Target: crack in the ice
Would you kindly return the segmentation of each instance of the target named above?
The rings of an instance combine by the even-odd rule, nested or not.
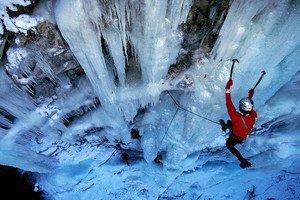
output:
[[[83,191],[87,191],[88,190],[96,184],[92,183],[91,185],[84,189],[83,190]]]
[[[281,171],[289,174],[298,175],[300,174],[300,173],[294,172],[290,172],[284,169]]]

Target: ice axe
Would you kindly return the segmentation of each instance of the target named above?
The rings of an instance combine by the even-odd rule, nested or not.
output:
[[[262,73],[260,77],[257,82],[253,88],[254,91],[255,89],[259,84],[264,76],[265,74],[266,76],[266,72],[264,70],[260,73]]]
[[[234,68],[235,62],[239,62],[238,59],[232,59],[232,63],[233,61],[231,68],[230,75],[230,79],[232,79],[233,70]]]

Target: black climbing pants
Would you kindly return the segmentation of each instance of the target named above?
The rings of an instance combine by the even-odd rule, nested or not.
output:
[[[231,134],[227,140],[226,142],[226,146],[233,155],[237,157],[240,162],[246,161],[245,160],[245,159],[241,154],[235,147],[236,144],[242,144],[243,142],[243,140],[239,138],[238,138]]]

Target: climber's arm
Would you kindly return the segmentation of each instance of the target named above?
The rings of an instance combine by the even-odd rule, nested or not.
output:
[[[232,84],[233,86],[233,80],[231,79],[229,79],[226,85],[225,90],[226,88],[225,97],[227,110],[229,115],[232,120],[236,114],[236,112],[235,108],[231,99],[231,93],[230,95],[231,89]]]
[[[226,89],[225,95],[226,103],[227,110],[229,115],[232,120],[236,114],[236,110],[233,103],[231,98],[230,89]]]

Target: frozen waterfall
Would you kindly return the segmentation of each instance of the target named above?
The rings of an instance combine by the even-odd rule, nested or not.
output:
[[[278,110],[275,116],[274,112],[265,112],[263,107],[267,100],[272,97],[281,86],[292,78],[299,69],[299,46],[300,42],[299,33],[300,22],[299,15],[299,2],[289,1],[254,1],[238,0],[233,2],[221,30],[217,41],[211,54],[209,61],[202,64],[197,63],[186,73],[193,77],[196,92],[180,95],[178,99],[182,105],[195,112],[217,121],[227,116],[224,98],[224,90],[225,84],[228,79],[232,58],[238,58],[240,62],[235,68],[233,77],[234,81],[232,95],[233,101],[237,103],[239,99],[247,95],[248,90],[253,87],[260,75],[262,70],[266,70],[267,74],[263,81],[256,90],[254,98],[255,106],[259,114],[259,121],[257,125],[267,119],[269,120],[282,114],[289,113],[286,109]],[[159,150],[166,151],[168,163],[172,166],[176,165],[194,151],[224,143],[224,135],[220,134],[219,127],[203,119],[179,110],[165,137],[165,133],[176,108],[168,96],[162,96],[162,103],[158,103],[154,109],[145,118],[142,126],[144,131],[143,140],[143,146],[146,160],[151,161]]]
[[[151,0],[141,1],[112,1],[108,3],[105,1],[62,0],[57,3],[55,13],[57,23],[64,37],[67,41],[76,57],[84,69],[94,88],[100,99],[101,103],[105,110],[112,115],[116,121],[118,117],[119,124],[124,124],[123,117],[128,121],[132,120],[140,106],[145,106],[149,103],[156,103],[160,93],[164,88],[162,84],[170,65],[174,63],[180,49],[181,37],[178,27],[181,23],[185,21],[191,4],[190,0],[155,1]]]
[[[2,165],[34,173],[34,190],[44,191],[46,199],[179,199],[294,199],[300,196],[299,189],[300,71],[300,1],[290,0],[237,0],[219,1],[185,0],[2,0],[0,4],[0,175],[2,178]],[[229,77],[232,59],[238,59],[233,74],[232,100],[236,104],[252,88],[264,70],[266,74],[255,91],[253,99],[258,118],[249,138],[243,141],[242,148],[237,147],[244,157],[254,165],[248,169],[239,169],[238,161],[225,147],[229,132],[225,133],[220,130],[219,119],[228,119],[225,103],[225,85]]]
[[[126,126],[123,117],[128,121],[132,120],[140,106],[144,106],[150,103],[156,103],[161,92],[169,87],[162,84],[170,65],[174,63],[180,49],[181,35],[178,29],[179,24],[185,21],[191,1],[154,1],[148,0],[139,2],[133,1],[113,1],[108,4],[101,1],[68,0],[57,2],[55,14],[58,25],[73,52],[87,74],[105,110],[113,116],[120,126],[120,133]],[[280,86],[289,80],[299,69],[296,65],[299,53],[299,47],[298,26],[294,25],[294,20],[299,23],[299,15],[295,14],[300,11],[295,2],[285,1],[275,2],[271,0],[265,1],[246,1],[241,0],[233,2],[211,55],[210,61],[200,65],[196,64],[186,73],[192,76],[196,86],[195,93],[182,95],[179,100],[190,109],[211,118],[218,119],[225,116],[223,88],[228,76],[232,58],[238,58],[240,62],[235,71],[233,99],[242,98],[253,85],[263,69],[267,71],[267,79],[262,82],[255,95],[255,104],[258,109],[278,90]],[[166,130],[175,108],[169,98],[163,95],[160,102],[155,105],[139,125],[143,131],[142,144],[146,160],[151,161],[156,155],[158,151],[166,150],[169,163],[177,164],[189,154],[210,145],[216,145],[210,141],[218,142],[219,128],[195,116],[179,111],[166,137]],[[129,51],[136,61],[137,67],[130,66],[135,62],[129,62]],[[126,77],[132,77],[132,72],[136,78],[128,81]],[[276,82],[281,84],[271,84]]]
[[[165,91],[169,91],[181,105],[190,110],[216,121],[227,117],[224,100],[224,86],[228,78],[232,59],[236,57],[240,61],[236,66],[233,77],[234,81],[232,96],[235,102],[244,97],[257,80],[262,70],[266,70],[267,74],[255,92],[254,100],[259,116],[258,126],[281,115],[292,113],[294,108],[284,109],[282,105],[273,110],[269,104],[277,91],[299,71],[300,53],[299,45],[300,41],[299,34],[300,21],[299,16],[299,2],[286,0],[278,1],[271,0],[259,1],[235,0],[231,2],[229,10],[212,51],[205,55],[200,44],[192,54],[193,63],[173,79],[166,77],[171,65],[177,62],[178,55],[187,51],[182,47],[184,36],[180,26],[186,22],[193,0],[59,0],[55,1],[47,0],[53,4],[56,25],[67,43],[49,47],[49,43],[42,43],[44,49],[26,45],[26,38],[23,47],[18,45],[20,37],[7,51],[7,65],[0,66],[0,150],[1,156],[0,163],[16,166],[27,170],[45,172],[51,171],[59,162],[66,163],[72,158],[51,159],[59,154],[56,150],[72,144],[84,143],[86,136],[98,141],[108,140],[109,146],[121,141],[126,147],[142,152],[147,163],[152,163],[158,152],[164,155],[164,166],[180,169],[183,160],[195,152],[209,147],[224,146],[225,135],[221,134],[218,126],[177,108],[173,101]],[[28,94],[28,82],[38,85],[37,79],[46,79],[39,90],[47,90],[51,84],[51,95],[35,99]],[[33,160],[43,163],[32,170],[25,159],[18,163],[16,158],[25,154],[30,154]],[[175,85],[182,77],[190,79],[194,87],[191,89],[180,89]],[[141,136],[140,141],[130,138],[131,128],[138,129]],[[67,74],[83,68],[84,74],[73,79]],[[77,159],[72,157],[75,164],[84,160],[84,156]],[[14,152],[8,144],[16,144],[17,148]],[[50,62],[50,58],[58,60],[57,66]],[[295,107],[299,109],[299,102],[293,99]],[[36,139],[36,144],[29,143]],[[41,75],[35,78],[34,73]],[[38,139],[45,140],[43,144]],[[44,148],[41,152],[40,145]]]

